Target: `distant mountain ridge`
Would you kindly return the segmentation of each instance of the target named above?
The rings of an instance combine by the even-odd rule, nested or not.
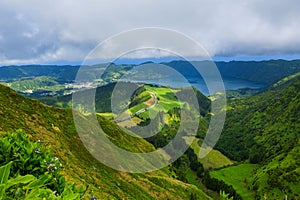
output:
[[[300,71],[300,60],[294,60],[290,61],[284,60],[269,60],[267,61],[245,61],[215,62],[215,63],[219,70],[222,77],[229,77],[267,84],[271,84],[285,77]],[[4,66],[0,67],[0,81],[9,81],[18,79],[42,76],[48,76],[52,77],[59,82],[71,82],[75,80],[77,72],[80,67],[79,65],[70,66],[72,65],[25,65],[23,66]],[[209,61],[194,61],[190,62],[177,60],[173,61],[160,63],[171,67],[177,70],[183,75],[192,76],[197,74],[197,71],[192,67],[191,63],[193,63],[206,66],[206,63],[212,63]],[[121,65],[105,63],[91,66],[93,72],[98,73],[103,72],[105,67],[109,65],[109,70],[104,73],[102,78],[106,79],[108,81],[112,80],[112,72],[122,71],[121,76],[124,71],[129,71],[133,67],[139,65],[129,65],[131,64]]]

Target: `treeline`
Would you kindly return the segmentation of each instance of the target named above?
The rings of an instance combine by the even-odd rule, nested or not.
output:
[[[202,164],[198,161],[198,157],[192,148],[188,147],[181,157],[179,158],[170,165],[170,170],[176,174],[176,178],[184,182],[188,183],[187,174],[191,169],[207,188],[213,190],[217,192],[224,191],[229,197],[233,197],[234,200],[240,200],[242,199],[240,195],[236,193],[234,189],[231,185],[227,185],[224,181],[213,178],[210,176],[209,171],[205,170]],[[166,149],[166,151],[170,156],[174,156],[178,150],[178,146],[183,147],[181,146],[187,145],[183,138],[179,139],[175,142],[172,140],[177,133],[179,127],[179,123],[172,123],[168,125],[165,124],[163,128],[155,135],[145,139],[149,142],[153,144],[155,148],[160,148],[164,147],[170,143],[172,144],[170,148]],[[174,117],[175,115],[180,116],[180,108],[175,108],[170,110],[167,114],[170,116]],[[192,192],[191,199],[198,199]],[[156,118],[161,117],[160,115],[157,115]]]
[[[188,182],[186,175],[189,169],[190,169],[196,173],[197,177],[202,178],[203,178],[204,174],[204,169],[203,165],[199,162],[197,156],[194,152],[194,150],[189,147],[182,156],[178,159],[172,164],[175,168],[175,170],[174,170],[179,180],[180,180],[184,182]]]
[[[299,134],[300,114],[299,110],[300,106],[300,95],[299,91],[300,85],[300,78],[283,89],[269,91],[246,99],[235,100],[230,102],[231,109],[227,112],[227,116],[224,128],[219,140],[214,148],[220,151],[232,160],[239,161],[249,160],[251,164],[260,164],[259,168],[251,175],[249,184],[258,197],[261,198],[266,194],[260,191],[265,191],[269,198],[275,199],[285,195],[291,196],[295,195],[299,196],[300,190],[295,188],[299,188],[299,155],[294,152],[299,152]],[[262,179],[266,184],[261,185]]]
[[[197,176],[207,188],[217,192],[222,191],[229,195],[228,196],[230,199],[231,197],[235,200],[242,200],[242,197],[238,194],[237,194],[235,190],[232,186],[225,183],[224,181],[211,177],[208,170],[205,170],[203,166],[198,160],[197,156],[194,151],[194,150],[189,147],[185,153],[178,159],[173,163],[175,170],[173,170],[176,174],[178,179],[184,182],[188,182],[186,175],[189,169],[196,173]]]
[[[252,164],[261,163],[281,153],[289,152],[292,148],[296,146],[299,138],[298,132],[299,116],[299,109],[300,104],[299,95],[300,79],[288,87],[278,91],[270,91],[247,99],[231,101],[230,105],[233,109],[228,111],[226,120],[222,134],[215,147],[218,150],[231,159],[237,161],[241,161],[249,159]]]
[[[233,187],[231,185],[227,185],[223,180],[221,180],[211,177],[208,171],[205,171],[204,175],[203,180],[204,183],[207,188],[216,191],[223,191],[227,194],[229,194],[229,197],[233,197],[234,200],[242,200],[242,199],[241,195],[237,194]]]
[[[282,60],[269,60],[267,61],[241,61],[221,62],[217,62],[216,64],[223,78],[224,77],[230,77],[242,79],[261,83],[270,84],[283,78],[291,74],[298,72],[300,69],[300,60],[294,60],[290,61]]]
[[[10,87],[15,90],[17,91],[34,90],[46,90],[47,87],[55,86],[59,84],[59,83],[54,80],[53,78],[45,76],[41,76],[33,79],[25,80],[13,81],[15,82],[10,83]]]
[[[300,71],[300,60],[293,60],[289,61],[285,60],[270,60],[266,61],[245,61],[215,62],[216,65],[222,77],[230,77],[240,79],[267,84],[270,84],[284,77],[297,72]],[[203,67],[211,67],[212,63],[209,61],[195,61],[191,63],[187,61],[172,61],[165,64],[173,68],[186,77],[199,77],[200,75],[194,66]]]

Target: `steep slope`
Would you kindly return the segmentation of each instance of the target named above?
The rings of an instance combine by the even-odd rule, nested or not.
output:
[[[300,72],[296,72],[298,73],[291,74],[291,75],[284,78],[271,85],[266,89],[270,90],[278,90],[286,87],[294,82],[298,79],[299,79],[300,75]]]
[[[283,60],[279,60],[257,61],[242,61],[220,62],[216,63],[223,77],[230,77],[243,79],[251,81],[264,83],[267,84],[271,84],[285,77],[300,71],[300,60],[293,60],[291,61]]]
[[[216,65],[222,77],[228,77],[241,79],[268,84],[271,84],[283,78],[292,74],[300,71],[300,60],[294,60],[290,61],[282,60],[269,60],[267,61],[241,61],[219,62],[215,62]],[[198,77],[198,73],[193,67],[190,62],[184,61],[174,61],[162,63],[169,66],[177,70],[182,74],[187,77],[192,76]],[[208,65],[209,66],[212,62],[204,61],[194,61],[192,65],[204,66]],[[267,74],[269,76],[264,76]]]
[[[46,146],[52,149],[54,153],[64,163],[64,168],[61,172],[69,182],[73,182],[78,186],[83,186],[88,188],[84,198],[88,199],[93,195],[100,199],[162,199],[189,199],[192,193],[201,199],[208,199],[210,198],[195,186],[181,182],[173,178],[167,168],[155,172],[143,174],[132,174],[119,172],[105,166],[93,158],[83,145],[77,134],[73,122],[71,109],[61,109],[48,106],[42,104],[36,100],[32,100],[21,96],[7,87],[0,85],[0,132],[12,131],[23,128],[23,132],[29,135],[31,139],[35,141],[42,140]],[[104,127],[109,138],[129,150],[136,150],[139,152],[145,152],[153,150],[153,146],[145,140],[132,137],[127,137],[113,122],[109,122],[99,116],[99,121]]]
[[[245,99],[234,100],[230,104],[224,129],[216,148],[233,160],[241,161],[249,159],[251,163],[257,164],[258,162],[259,166],[250,177],[249,188],[255,191],[257,196],[262,199],[264,195],[269,199],[284,199],[286,194],[289,200],[300,195],[300,158],[299,156],[300,148],[300,79],[299,78],[291,84],[278,90],[271,90],[262,94]]]

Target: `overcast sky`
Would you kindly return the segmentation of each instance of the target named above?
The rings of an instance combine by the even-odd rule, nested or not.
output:
[[[247,57],[251,58],[266,57],[271,56],[281,58],[300,55],[300,4],[298,0],[215,0],[202,1],[198,0],[181,1],[177,0],[121,0],[117,1],[91,0],[28,0],[24,1],[0,0],[0,65],[13,64],[46,63],[68,61],[80,61],[100,42],[120,32],[136,28],[149,27],[160,27],[178,31],[192,38],[202,45],[212,57],[222,58]]]

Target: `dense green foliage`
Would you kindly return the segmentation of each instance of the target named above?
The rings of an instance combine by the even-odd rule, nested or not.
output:
[[[223,77],[230,77],[242,79],[257,82],[268,84],[271,84],[285,77],[300,71],[300,60],[287,61],[285,60],[271,60],[267,61],[242,61],[220,62],[216,63],[220,72]]]
[[[222,181],[228,185],[231,185],[238,195],[239,194],[242,198],[244,200],[250,200],[254,199],[254,192],[250,190],[249,191],[248,182],[250,177],[253,173],[257,166],[258,165],[251,164],[247,164],[243,163],[241,164],[235,165],[224,168],[211,171],[209,173],[212,178],[217,179]]]
[[[53,157],[52,153],[41,144],[30,141],[27,135],[23,134],[21,130],[13,133],[8,133],[0,138],[0,166],[4,165],[6,166],[0,167],[0,181],[1,179],[0,188],[2,187],[2,191],[0,193],[0,199],[31,199],[35,198],[60,199],[76,199],[80,198],[81,194],[75,187],[66,182],[62,175],[58,173],[60,168],[63,166],[57,157]]]
[[[225,181],[222,180],[217,178],[211,177],[212,176],[208,173],[210,172],[206,172],[204,176],[204,182],[207,188],[210,189],[217,191],[223,191],[228,194],[228,196],[233,198],[235,200],[240,200],[242,199],[241,195],[236,192],[232,185],[226,184]]]
[[[121,76],[128,73],[133,67],[133,65],[117,65],[113,63],[112,63],[110,64],[109,64],[101,76],[101,79],[107,82],[113,82],[121,78]]]
[[[240,195],[236,193],[235,189],[233,188],[231,184],[228,184],[221,180],[216,179],[211,177],[208,171],[205,170],[203,164],[199,160],[195,150],[190,147],[188,148],[181,157],[176,160],[170,167],[171,171],[172,171],[176,174],[176,178],[184,182],[189,182],[202,187],[203,183],[209,189],[216,191],[224,191],[232,198],[237,200],[242,199]],[[160,148],[165,146],[170,143],[174,145],[172,142],[173,137],[177,134],[178,128],[179,126],[178,121],[173,121],[171,120],[169,124],[164,126],[157,134],[146,139],[156,147],[154,148]],[[174,118],[180,120],[180,108],[175,108],[168,111],[169,118]],[[166,149],[166,153],[172,156],[174,150],[175,152],[176,147]],[[186,141],[183,139],[177,141],[176,145],[185,145]],[[193,179],[189,177],[192,173],[196,174],[197,180]],[[191,194],[191,199],[195,198],[194,194]],[[202,118],[199,122],[204,121]],[[183,144],[177,144],[181,142]]]
[[[277,90],[282,89],[288,86],[299,79],[300,75],[300,72],[297,72],[297,73],[289,75],[290,76],[285,77],[282,79],[274,83],[265,89],[270,90]]]
[[[79,68],[79,66],[73,66],[67,65],[63,66],[51,65],[28,65],[26,66],[6,66],[0,67],[0,80],[4,80],[2,81],[8,80],[12,81],[13,80],[19,80],[23,78],[37,77],[42,76],[46,76],[51,77],[60,82],[69,82],[75,79],[76,74]]]
[[[256,191],[257,196],[262,197],[265,195],[269,198],[274,199],[283,198],[286,194],[290,199],[300,195],[300,190],[299,167],[300,161],[299,154],[300,120],[300,95],[299,91],[300,85],[300,78],[288,86],[284,88],[276,90],[271,90],[262,94],[245,99],[235,100],[230,103],[231,108],[228,112],[224,129],[216,148],[232,159],[238,161],[249,159],[250,163],[258,163],[261,165],[252,176],[248,183],[252,189]]]
[[[60,90],[64,88],[63,86],[58,86],[59,83],[52,79],[52,78],[44,76],[41,76],[33,79],[16,81],[6,84],[9,86],[13,89],[17,91],[24,92],[28,91],[29,92],[40,91],[38,90],[46,91],[50,90],[53,91]]]

